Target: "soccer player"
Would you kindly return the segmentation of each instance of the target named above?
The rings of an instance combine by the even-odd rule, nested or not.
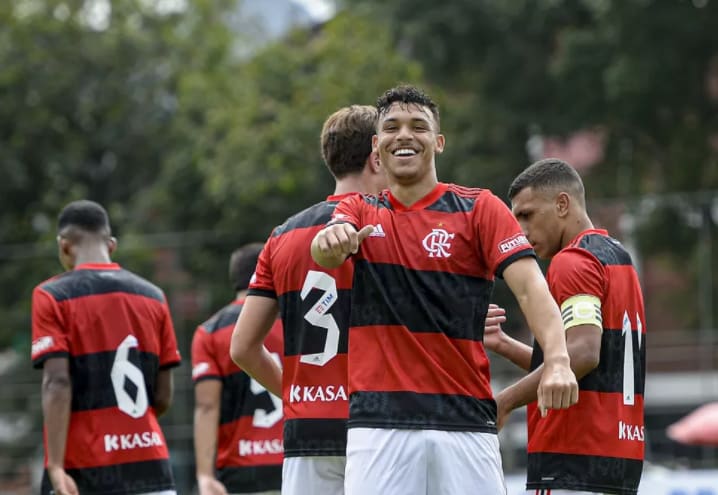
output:
[[[44,425],[45,468],[41,489],[43,495],[176,494],[166,442],[157,420],[170,406],[173,390],[171,368],[180,363],[173,326],[164,294],[157,286],[110,261],[118,242],[112,237],[108,215],[102,206],[92,201],[80,200],[68,204],[59,214],[57,239],[61,264],[68,271],[36,286],[32,296],[32,360],[34,367],[43,369],[42,402]]]
[[[542,420],[537,409],[535,389],[546,364],[542,343],[535,343],[533,348],[512,339],[494,326],[491,332],[487,326],[486,346],[532,373],[497,395],[500,424],[512,409],[528,404],[528,489],[540,493],[565,493],[559,490],[617,494],[636,494],[639,485],[644,455],[644,421],[643,398],[645,371],[645,322],[643,298],[637,275],[628,252],[603,229],[595,229],[586,211],[583,182],[577,172],[565,162],[555,159],[546,159],[533,164],[516,177],[508,190],[513,211],[538,256],[550,260],[547,277],[551,294],[560,306],[572,368],[579,379],[580,403],[566,411],[553,411]]]
[[[283,495],[343,494],[346,444],[346,419],[348,415],[347,366],[346,358],[352,267],[348,264],[336,270],[325,270],[312,261],[309,251],[310,240],[329,220],[337,202],[359,191],[378,192],[385,186],[385,176],[370,145],[376,124],[376,111],[373,107],[353,105],[339,110],[325,120],[321,135],[322,156],[336,182],[333,195],[291,217],[273,231],[259,259],[256,274],[233,335],[231,351],[233,359],[270,390],[283,395],[285,412],[283,484]],[[262,347],[263,340],[277,314],[279,308],[284,327],[285,349],[283,373]]]
[[[283,415],[281,398],[271,394],[237,366],[231,359],[228,352],[233,328],[242,309],[248,286],[263,244],[250,243],[232,252],[229,267],[229,276],[236,292],[235,299],[196,329],[192,344],[192,376],[195,386],[194,438],[197,479],[200,495],[253,494],[278,494],[281,487]],[[280,361],[283,352],[281,323],[277,319],[265,341],[266,348]]]
[[[435,156],[444,150],[445,139],[439,132],[439,111],[433,100],[412,86],[401,86],[387,91],[377,102],[379,121],[373,144],[389,180],[389,189],[376,196],[350,195],[337,205],[331,224],[317,233],[310,248],[316,263],[327,268],[342,266],[349,255],[355,261],[348,352],[350,407],[345,488],[348,495],[449,494],[506,493],[496,430],[496,407],[491,393],[488,363],[481,340],[494,278],[502,275],[517,298],[533,332],[547,351],[547,363],[538,391],[542,409],[566,408],[577,401],[577,385],[569,364],[559,310],[550,295],[531,248],[508,208],[490,191],[437,182]]]

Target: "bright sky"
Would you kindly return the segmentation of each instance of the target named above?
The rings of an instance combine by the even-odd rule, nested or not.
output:
[[[336,9],[333,0],[293,0],[297,3],[305,7],[314,18],[321,21],[329,19],[334,13]]]

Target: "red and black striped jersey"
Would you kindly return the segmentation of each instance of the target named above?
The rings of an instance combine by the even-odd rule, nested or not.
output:
[[[434,190],[410,207],[405,207],[387,190],[377,196],[353,196],[342,201],[336,208],[333,222],[348,222],[358,228],[373,224],[374,232],[363,241],[357,254],[353,256],[355,269],[352,297],[349,350],[350,427],[425,429],[496,432],[496,406],[491,393],[489,364],[483,345],[484,322],[495,279],[509,264],[522,257],[534,255],[533,251],[508,207],[488,190],[439,183]]]
[[[325,226],[339,200],[347,195],[328,197],[326,201],[314,205],[291,217],[272,232],[259,258],[255,275],[248,294],[277,298],[284,327],[283,394],[285,417],[284,447],[286,456],[344,456],[346,449],[346,419],[348,415],[347,374],[347,345],[352,267],[349,262],[334,270],[327,270],[314,263],[310,253],[310,245],[315,234]]]
[[[192,377],[195,384],[203,380],[212,379],[222,381],[222,388],[216,462],[217,478],[226,486],[228,493],[251,493],[281,489],[283,417],[281,399],[273,395],[238,367],[231,359],[229,352],[231,338],[234,327],[242,308],[243,300],[235,300],[198,327],[194,335],[192,345]],[[280,360],[283,352],[282,326],[278,319],[265,340],[265,347]]]
[[[590,229],[581,233],[552,259],[547,275],[550,290],[559,306],[573,296],[582,295],[592,296],[600,300],[600,311],[603,330],[599,366],[579,381],[579,403],[565,410],[551,410],[546,418],[541,418],[535,402],[528,405],[528,489],[551,488],[621,494],[636,494],[640,480],[644,455],[644,418],[645,342],[646,324],[642,294],[638,277],[628,252],[604,230]],[[543,352],[535,342],[531,369],[538,367],[543,362]]]
[[[39,369],[49,357],[68,357],[72,384],[72,403],[64,467],[77,483],[81,494],[132,494],[172,489],[174,485],[166,443],[153,407],[158,370],[179,365],[180,359],[170,314],[163,292],[153,284],[113,263],[105,264],[84,264],[38,285],[34,290],[32,300],[32,362]],[[41,493],[50,493],[46,475]]]

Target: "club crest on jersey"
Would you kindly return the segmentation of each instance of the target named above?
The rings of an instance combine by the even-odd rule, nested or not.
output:
[[[449,233],[445,230],[440,228],[434,228],[430,233],[426,235],[422,242],[423,246],[429,254],[429,258],[447,258],[451,256],[449,250],[451,247],[451,241],[455,235],[454,233]]]

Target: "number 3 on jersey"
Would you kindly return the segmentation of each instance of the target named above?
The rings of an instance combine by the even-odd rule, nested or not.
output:
[[[311,270],[307,274],[301,293],[301,297],[303,301],[314,288],[324,291],[317,302],[310,308],[304,316],[305,320],[317,327],[326,329],[327,333],[323,352],[301,355],[300,362],[318,366],[323,366],[336,356],[338,351],[340,332],[335,319],[329,312],[330,308],[338,301],[338,295],[335,279],[327,273]]]
[[[623,384],[623,401],[624,405],[635,405],[634,362],[633,342],[631,322],[627,310],[623,318],[622,333],[625,342],[624,351]],[[638,348],[640,349],[642,336],[642,323],[637,313],[636,316],[636,324]]]

